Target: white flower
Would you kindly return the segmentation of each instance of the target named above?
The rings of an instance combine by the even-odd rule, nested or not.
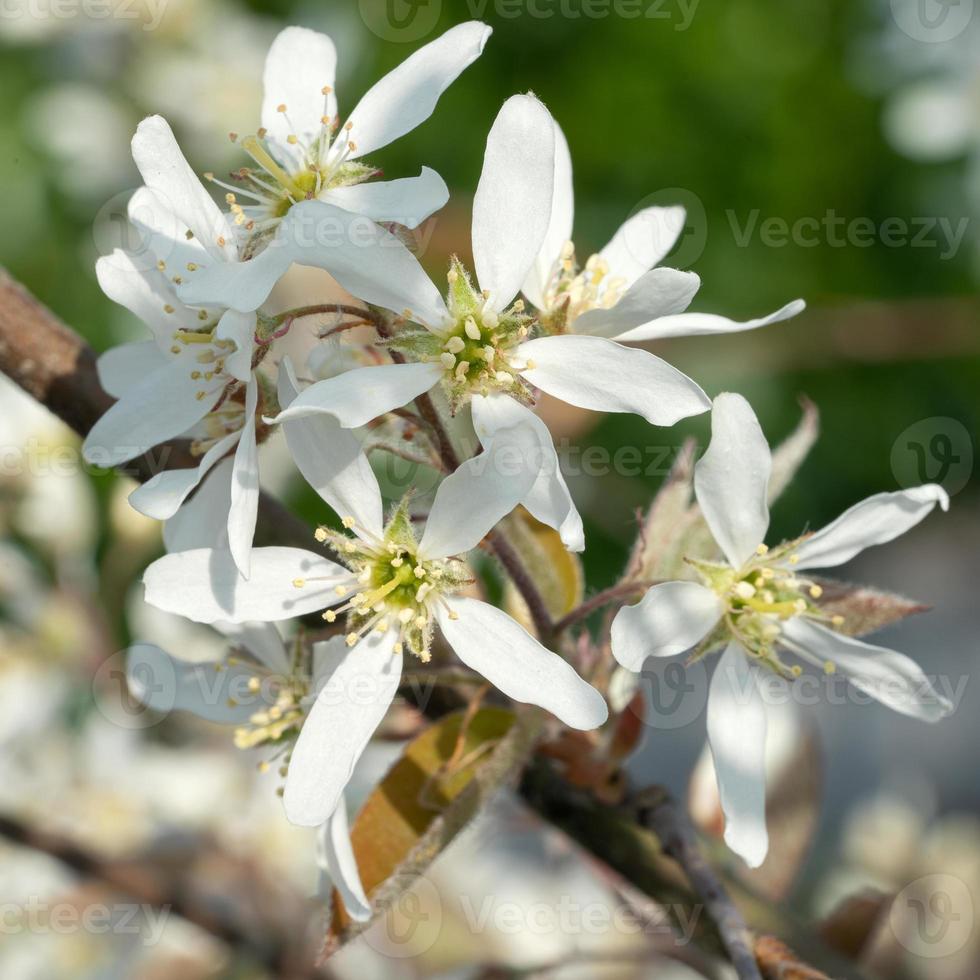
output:
[[[187,662],[149,643],[136,644],[127,650],[127,679],[130,692],[144,705],[162,712],[187,711],[216,724],[235,725],[235,746],[244,749],[268,746],[282,754],[284,745],[292,745],[305,720],[307,701],[327,684],[343,650],[343,640],[314,643],[309,674],[292,661],[276,628],[266,623],[214,623],[230,644],[226,657],[214,662]],[[352,918],[366,922],[372,911],[361,883],[348,832],[346,805],[342,793],[333,811],[321,822],[317,839],[317,862],[330,876]]]
[[[332,544],[343,565],[314,552],[278,546],[253,550],[251,578],[244,579],[221,549],[202,548],[170,554],[151,565],[145,573],[146,602],[199,622],[282,621],[322,610],[328,623],[347,613],[346,642],[351,649],[332,675],[331,690],[369,692],[358,703],[322,692],[311,712],[292,757],[285,793],[287,816],[295,823],[318,826],[332,813],[355,764],[397,690],[405,649],[426,661],[435,625],[462,661],[516,701],[538,704],[572,727],[590,730],[604,723],[607,713],[604,700],[566,661],[540,644],[507,614],[479,600],[458,595],[471,579],[468,567],[461,558],[523,497],[533,477],[524,466],[519,436],[466,462],[440,485],[419,539],[404,502],[384,525],[380,489],[362,453],[352,451],[339,476],[323,482],[320,446],[323,427],[340,428],[332,419],[321,417],[288,421],[284,427],[299,466],[325,501],[342,516],[353,537],[320,527],[315,537]],[[174,548],[194,540],[194,532],[207,522],[207,503],[194,499],[193,526],[170,536],[167,546]]]
[[[654,268],[668,255],[686,225],[683,207],[647,207],[628,218],[602,250],[579,267],[572,238],[574,203],[571,160],[565,136],[555,121],[555,165],[552,208],[548,231],[522,290],[551,330],[627,342],[647,341],[680,336],[735,332],[758,328],[792,317],[806,308],[800,299],[763,318],[739,322],[714,314],[684,313],[701,284],[697,274],[670,268]]]
[[[154,336],[150,341],[125,344],[107,351],[97,362],[101,385],[119,401],[95,424],[84,444],[85,459],[108,467],[121,464],[170,439],[187,436],[201,462],[194,468],[163,470],[131,494],[130,504],[148,516],[163,521],[173,516],[207,473],[227,454],[234,451],[235,466],[222,524],[227,524],[229,546],[241,571],[247,575],[259,495],[256,421],[269,393],[259,368],[273,340],[265,321],[253,310],[241,311],[209,301],[187,306],[176,292],[186,278],[214,263],[228,268],[239,265],[239,250],[229,224],[187,164],[166,121],[157,116],[141,121],[133,140],[133,155],[147,184],[131,198],[127,212],[145,247],[139,253],[118,248],[95,264],[99,282],[105,294],[143,320]]]
[[[692,562],[704,582],[675,581],[653,586],[639,603],[618,612],[612,628],[613,653],[621,665],[638,672],[647,656],[671,657],[699,644],[698,653],[725,646],[711,682],[707,712],[707,726],[726,823],[725,840],[753,867],[761,863],[766,853],[764,762],[766,711],[760,688],[760,667],[768,667],[784,678],[800,676],[800,666],[787,667],[780,658],[781,649],[832,674],[838,670],[857,688],[903,714],[933,722],[949,713],[952,705],[935,691],[919,667],[905,655],[846,636],[826,626],[842,624],[819,609],[820,586],[799,573],[843,564],[864,549],[890,541],[916,525],[939,503],[945,511],[949,501],[943,488],[932,484],[866,498],[821,530],[769,550],[763,543],[769,521],[767,490],[771,468],[770,450],[751,407],[740,395],[725,393],[714,399],[710,447],[696,465],[694,485],[699,506],[727,562]]]
[[[94,425],[85,442],[84,453],[88,461],[111,467],[141,455],[155,445],[187,434],[193,438],[193,451],[202,457],[196,469],[163,472],[133,493],[131,503],[144,514],[161,520],[171,516],[203,477],[225,454],[235,449],[237,491],[226,515],[233,550],[245,571],[254,526],[258,492],[255,422],[260,386],[252,366],[257,314],[232,310],[218,304],[186,305],[176,295],[177,284],[201,264],[237,262],[237,248],[220,232],[227,222],[186,164],[165,121],[155,117],[142,122],[133,141],[138,165],[150,158],[168,174],[163,186],[156,179],[156,171],[143,168],[148,185],[135,193],[129,204],[129,218],[141,233],[145,247],[141,253],[118,249],[97,261],[96,271],[103,292],[144,321],[153,335],[153,340],[122,345],[107,352],[98,361],[100,384],[119,401]]]
[[[242,138],[232,135],[258,167],[241,169],[232,175],[234,183],[208,178],[223,187],[235,223],[252,241],[248,247],[251,254],[295,203],[316,198],[379,221],[393,221],[413,228],[445,204],[449,194],[440,176],[426,167],[418,177],[366,184],[380,172],[361,161],[364,156],[382,148],[416,127],[431,115],[441,94],[481,53],[492,28],[474,20],[457,26],[418,50],[376,84],[362,98],[342,127],[334,89],[337,53],[330,37],[301,27],[286,27],[273,42],[265,63],[261,127],[256,134]]]
[[[535,517],[560,531],[567,547],[578,551],[584,547],[581,521],[562,478],[550,434],[530,408],[536,388],[579,406],[601,411],[636,412],[653,424],[666,425],[707,410],[710,400],[692,380],[650,353],[624,347],[605,338],[571,335],[528,338],[531,319],[523,314],[523,301],[514,302],[548,230],[553,193],[555,128],[548,110],[533,96],[514,96],[504,104],[489,134],[481,177],[474,201],[472,240],[477,289],[457,261],[450,267],[448,301],[444,299],[410,252],[384,231],[358,241],[338,212],[317,201],[296,206],[282,225],[277,239],[245,269],[215,269],[184,293],[189,297],[204,289],[233,305],[261,302],[292,261],[326,268],[344,287],[367,302],[393,311],[420,326],[398,328],[390,344],[409,358],[409,362],[362,368],[311,386],[275,421],[317,414],[331,415],[347,428],[362,425],[441,384],[455,407],[471,401],[475,429],[485,448],[524,427],[533,431],[536,480],[523,503]]]

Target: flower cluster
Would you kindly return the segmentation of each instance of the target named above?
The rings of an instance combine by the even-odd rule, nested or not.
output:
[[[133,155],[145,184],[130,201],[129,215],[145,247],[101,257],[96,268],[103,290],[147,324],[153,339],[110,350],[98,362],[102,384],[118,400],[92,430],[84,447],[89,459],[116,465],[171,439],[187,439],[196,466],[163,471],[131,494],[133,507],[165,523],[167,553],[144,573],[146,601],[163,610],[215,626],[230,642],[221,682],[243,690],[207,704],[182,682],[177,706],[234,725],[239,747],[267,749],[281,762],[285,813],[294,823],[322,828],[321,855],[353,917],[371,915],[348,839],[343,793],[358,759],[397,693],[405,656],[425,664],[445,647],[513,702],[534,704],[576,730],[598,729],[608,720],[607,672],[573,662],[575,653],[487,600],[473,551],[482,545],[497,555],[514,581],[533,578],[507,536],[518,507],[547,527],[570,553],[585,548],[583,524],[561,473],[551,435],[535,408],[541,392],[587,410],[633,413],[660,427],[713,409],[699,384],[635,343],[756,329],[792,317],[804,308],[801,300],[749,322],[687,310],[701,284],[696,274],[661,266],[685,226],[682,208],[649,207],[631,216],[600,252],[580,262],[573,243],[572,168],[566,138],[544,105],[531,94],[508,98],[490,128],[472,215],[472,271],[449,255],[444,291],[431,281],[413,252],[411,230],[444,204],[449,193],[434,171],[383,182],[364,158],[428,118],[445,88],[480,55],[491,29],[473,21],[424,46],[369,90],[342,124],[334,91],[335,49],[329,37],[296,27],[282,31],[267,54],[260,125],[252,135],[231,137],[249,160],[227,178],[204,177],[224,192],[225,212],[190,168],[163,118],[144,119],[133,138]],[[821,532],[766,550],[769,449],[746,401],[726,393],[714,400],[711,445],[697,466],[697,498],[725,561],[692,554],[690,567],[701,581],[662,582],[616,616],[611,651],[623,666],[638,671],[646,657],[725,648],[712,685],[708,729],[733,848],[754,864],[766,853],[761,766],[765,727],[762,701],[743,693],[760,669],[793,677],[781,654],[847,671],[857,685],[885,672],[905,679],[910,694],[891,706],[930,719],[946,708],[939,697],[912,697],[921,673],[904,657],[843,636],[820,607],[821,586],[803,571],[842,563],[863,547],[889,540],[919,521],[944,495],[935,486],[871,498]],[[253,545],[260,496],[259,445],[281,431],[297,467],[334,515],[310,534],[310,549]],[[388,426],[438,471],[440,482],[425,516],[414,487],[388,513],[363,438]],[[325,270],[343,292],[299,308],[276,312],[274,290],[296,265]],[[142,669],[168,654],[142,645],[132,650],[129,673],[137,697],[155,703]],[[368,684],[370,703],[323,695],[357,682]],[[306,335],[307,362],[293,367],[297,335]],[[291,653],[272,623],[294,623]],[[311,319],[331,337],[302,329]],[[331,358],[342,335],[347,356]]]

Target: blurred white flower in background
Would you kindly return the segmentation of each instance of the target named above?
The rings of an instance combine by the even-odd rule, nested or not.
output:
[[[70,197],[89,205],[116,192],[130,181],[131,169],[128,142],[136,121],[135,113],[117,99],[95,85],[79,82],[65,82],[47,87],[32,97],[26,107],[26,125],[35,143],[52,158],[54,164],[51,173],[61,191]]]
[[[959,186],[948,187],[948,177],[930,174],[929,199],[934,208],[951,210],[954,221],[968,214],[970,218],[968,235],[975,248],[974,269],[980,277],[980,15],[975,11],[963,27],[946,40],[936,40],[913,37],[899,25],[926,17],[926,8],[911,9],[922,0],[875,0],[877,10],[882,11],[883,31],[862,53],[863,64],[857,69],[877,89],[885,86],[886,104],[881,123],[886,137],[895,150],[917,163],[931,165],[963,161]],[[907,15],[900,14],[905,7],[911,8]]]

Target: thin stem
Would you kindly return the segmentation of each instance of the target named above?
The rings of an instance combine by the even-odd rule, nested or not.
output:
[[[632,581],[612,586],[594,595],[569,612],[553,626],[555,634],[559,634],[573,625],[585,619],[594,612],[621,599],[625,600],[638,592],[645,591],[656,583],[649,581]]]
[[[547,647],[555,635],[555,626],[542,595],[516,550],[503,532],[497,527],[488,534],[486,539],[489,548],[504,567],[527,605],[539,639]]]
[[[704,904],[705,911],[717,927],[722,942],[740,980],[762,980],[753,949],[754,940],[743,918],[699,847],[696,832],[687,815],[661,787],[654,787],[637,796],[635,801],[637,821],[659,837],[663,851],[681,865],[695,891]]]
[[[281,323],[287,320],[292,320],[313,315],[329,313],[343,314],[357,317],[362,320],[366,320],[375,325],[381,322],[379,314],[368,308],[336,303],[338,304],[317,304],[298,307],[284,312],[272,318],[276,322]]]
[[[459,466],[461,461],[453,445],[449,434],[431,397],[428,393],[424,393],[415,399],[419,414],[426,423],[435,440],[435,447],[447,473],[453,473]],[[397,352],[392,352],[393,358]]]

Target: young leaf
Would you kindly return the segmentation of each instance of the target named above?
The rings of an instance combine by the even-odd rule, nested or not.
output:
[[[815,404],[805,397],[801,401],[803,412],[801,419],[794,431],[772,451],[772,468],[768,488],[768,498],[770,505],[777,500],[793,479],[815,443],[819,433],[819,412]]]
[[[351,840],[364,888],[376,913],[372,922],[388,910],[479,811],[499,786],[520,769],[538,734],[542,714],[536,711],[522,712],[520,718],[504,708],[484,707],[472,713],[460,712],[443,717],[415,739],[365,802],[351,829]],[[325,956],[331,954],[372,924],[351,922],[335,890],[332,919],[326,939]]]

